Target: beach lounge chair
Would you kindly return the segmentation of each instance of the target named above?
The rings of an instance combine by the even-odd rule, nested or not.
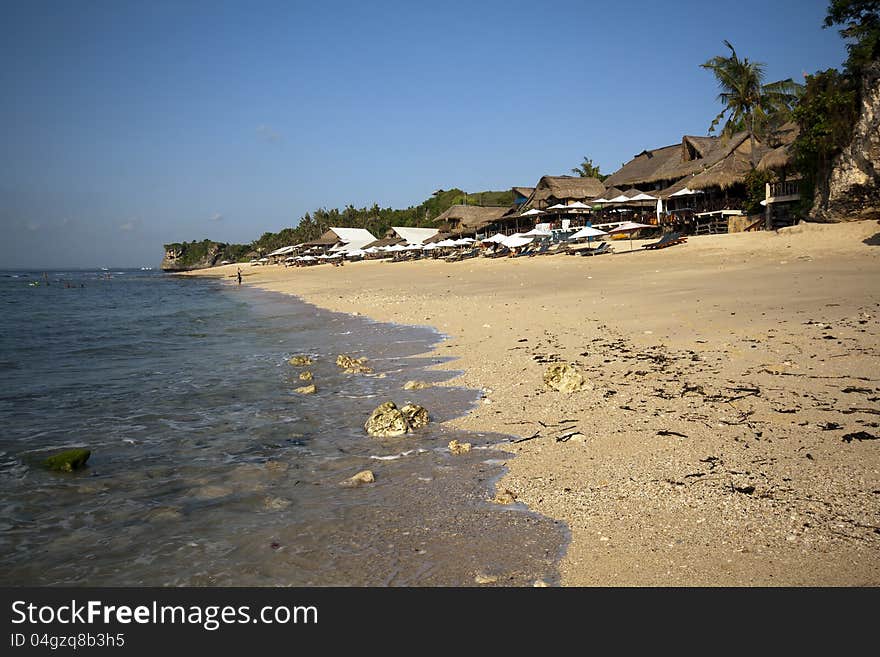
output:
[[[686,242],[687,238],[676,232],[665,233],[657,242],[645,245],[641,248],[652,250],[665,248],[674,245],[684,243]]]
[[[581,256],[589,256],[600,255],[609,253],[613,252],[613,248],[611,248],[610,244],[606,242],[602,242],[596,247],[592,248],[584,249],[578,252]]]
[[[527,255],[530,257],[533,257],[537,255],[541,255],[547,253],[550,246],[550,241],[543,241],[537,249]]]
[[[502,257],[510,255],[510,249],[501,245],[500,247],[484,254],[484,257],[491,258],[495,258]]]

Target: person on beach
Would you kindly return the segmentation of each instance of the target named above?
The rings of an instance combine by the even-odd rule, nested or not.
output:
[[[242,275],[240,267],[238,267],[237,270],[237,280],[239,285],[243,284],[242,283]]]

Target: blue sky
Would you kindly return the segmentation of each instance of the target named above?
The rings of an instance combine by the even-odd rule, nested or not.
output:
[[[730,40],[741,56],[766,63],[768,82],[842,64],[846,47],[835,29],[821,29],[828,0],[555,2],[368,2],[49,2],[0,2],[0,230],[0,267],[157,266],[162,257],[162,243],[205,238],[243,243],[293,224],[308,210],[352,204],[406,207],[421,202],[437,188],[459,187],[469,192],[534,184],[542,174],[564,175],[587,154],[608,174],[640,150],[678,142],[683,134],[704,134],[719,108],[714,78],[698,64],[726,51],[721,41]]]

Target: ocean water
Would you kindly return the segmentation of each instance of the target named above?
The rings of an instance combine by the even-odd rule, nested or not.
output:
[[[567,538],[564,526],[517,505],[507,508],[487,501],[509,455],[492,448],[507,437],[449,431],[438,422],[463,414],[479,400],[476,391],[445,386],[416,391],[401,390],[407,379],[442,381],[452,374],[425,369],[443,358],[432,349],[442,336],[427,328],[396,326],[319,309],[293,298],[209,280],[174,277],[150,270],[48,272],[48,286],[40,272],[0,272],[0,584],[123,586],[165,585],[290,586],[474,585],[477,573],[502,585],[528,585],[537,580],[557,582],[557,563]],[[366,436],[362,425],[374,407],[388,399],[425,405],[434,422],[409,437],[379,440]],[[40,464],[51,453],[81,445],[93,451],[86,469],[72,473],[50,473]],[[317,394],[303,396],[292,391],[303,383],[286,359],[301,352],[312,355]],[[345,375],[334,363],[338,353],[367,357],[375,375]],[[368,467],[376,474],[376,483],[354,489],[339,482]],[[452,456],[445,446],[453,438],[475,444],[470,455]]]

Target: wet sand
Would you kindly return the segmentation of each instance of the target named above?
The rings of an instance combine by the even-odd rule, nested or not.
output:
[[[631,586],[880,585],[880,316],[880,225],[873,221],[839,225],[808,225],[774,232],[692,237],[684,244],[657,251],[643,251],[639,242],[615,241],[613,255],[590,258],[561,255],[491,260],[350,263],[342,267],[242,267],[245,284],[295,295],[325,308],[399,323],[433,326],[449,337],[437,351],[456,360],[440,366],[465,372],[449,383],[483,390],[483,404],[453,424],[468,430],[504,433],[529,440],[510,444],[509,474],[498,484],[534,510],[568,524],[572,541],[560,566],[563,585]],[[555,361],[575,364],[588,380],[582,391],[565,395],[544,386],[543,373]],[[200,271],[196,275],[235,277],[236,265]]]

